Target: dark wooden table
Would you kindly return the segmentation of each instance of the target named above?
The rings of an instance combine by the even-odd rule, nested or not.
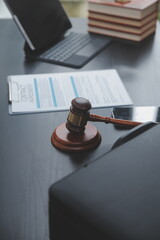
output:
[[[51,185],[82,166],[86,163],[95,159],[111,149],[112,144],[125,132],[116,129],[111,125],[106,125],[102,123],[95,123],[95,124],[102,136],[102,143],[96,150],[84,153],[63,153],[52,147],[51,140],[51,135],[55,128],[61,123],[65,122],[68,112],[48,113],[20,115],[9,115],[8,110],[8,93],[7,76],[16,74],[26,74],[77,71],[77,69],[69,68],[41,62],[26,62],[24,57],[23,48],[24,41],[13,21],[9,20],[0,20],[0,124],[0,131],[1,135],[0,148],[0,239],[5,240],[49,240],[48,210],[48,190]],[[135,44],[123,41],[113,41],[111,45],[81,69],[78,71],[97,69],[108,69],[115,68],[118,72],[123,82],[133,101],[135,106],[153,105],[160,106],[160,30],[158,22],[157,27],[156,34],[150,37],[140,44]],[[87,31],[86,19],[72,19],[74,28],[83,31]],[[110,115],[110,109],[104,108],[92,111],[97,114],[106,115]]]

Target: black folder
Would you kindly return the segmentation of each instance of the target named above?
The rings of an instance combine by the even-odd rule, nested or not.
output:
[[[50,234],[51,240],[60,240],[64,239],[77,240],[160,240],[160,125],[155,125],[128,141],[118,147],[117,146],[111,151],[105,155],[87,165],[53,185],[50,189],[49,195],[50,199],[49,205],[50,215]]]

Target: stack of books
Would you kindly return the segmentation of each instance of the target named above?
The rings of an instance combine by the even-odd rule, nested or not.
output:
[[[155,32],[157,19],[158,7],[158,0],[132,0],[128,2],[124,3],[120,3],[113,0],[88,0],[88,32],[95,33],[105,35],[112,37],[120,38],[139,42],[150,35]]]

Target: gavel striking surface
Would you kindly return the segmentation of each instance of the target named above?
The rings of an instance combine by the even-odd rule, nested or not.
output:
[[[55,147],[60,150],[70,152],[81,152],[91,150],[99,146],[99,145],[101,141],[101,136],[99,132],[97,130],[95,126],[89,123],[86,125],[85,130],[83,133],[79,134],[75,134],[71,133],[66,127],[64,122],[63,124],[62,124],[56,128],[51,137],[51,141],[54,147]]]

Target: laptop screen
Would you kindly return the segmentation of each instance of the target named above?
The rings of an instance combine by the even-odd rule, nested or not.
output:
[[[51,44],[58,40],[64,34],[67,29],[71,28],[71,24],[63,8],[58,0],[5,0],[5,2],[13,17],[13,18],[24,37],[31,50],[38,50],[46,48]]]

